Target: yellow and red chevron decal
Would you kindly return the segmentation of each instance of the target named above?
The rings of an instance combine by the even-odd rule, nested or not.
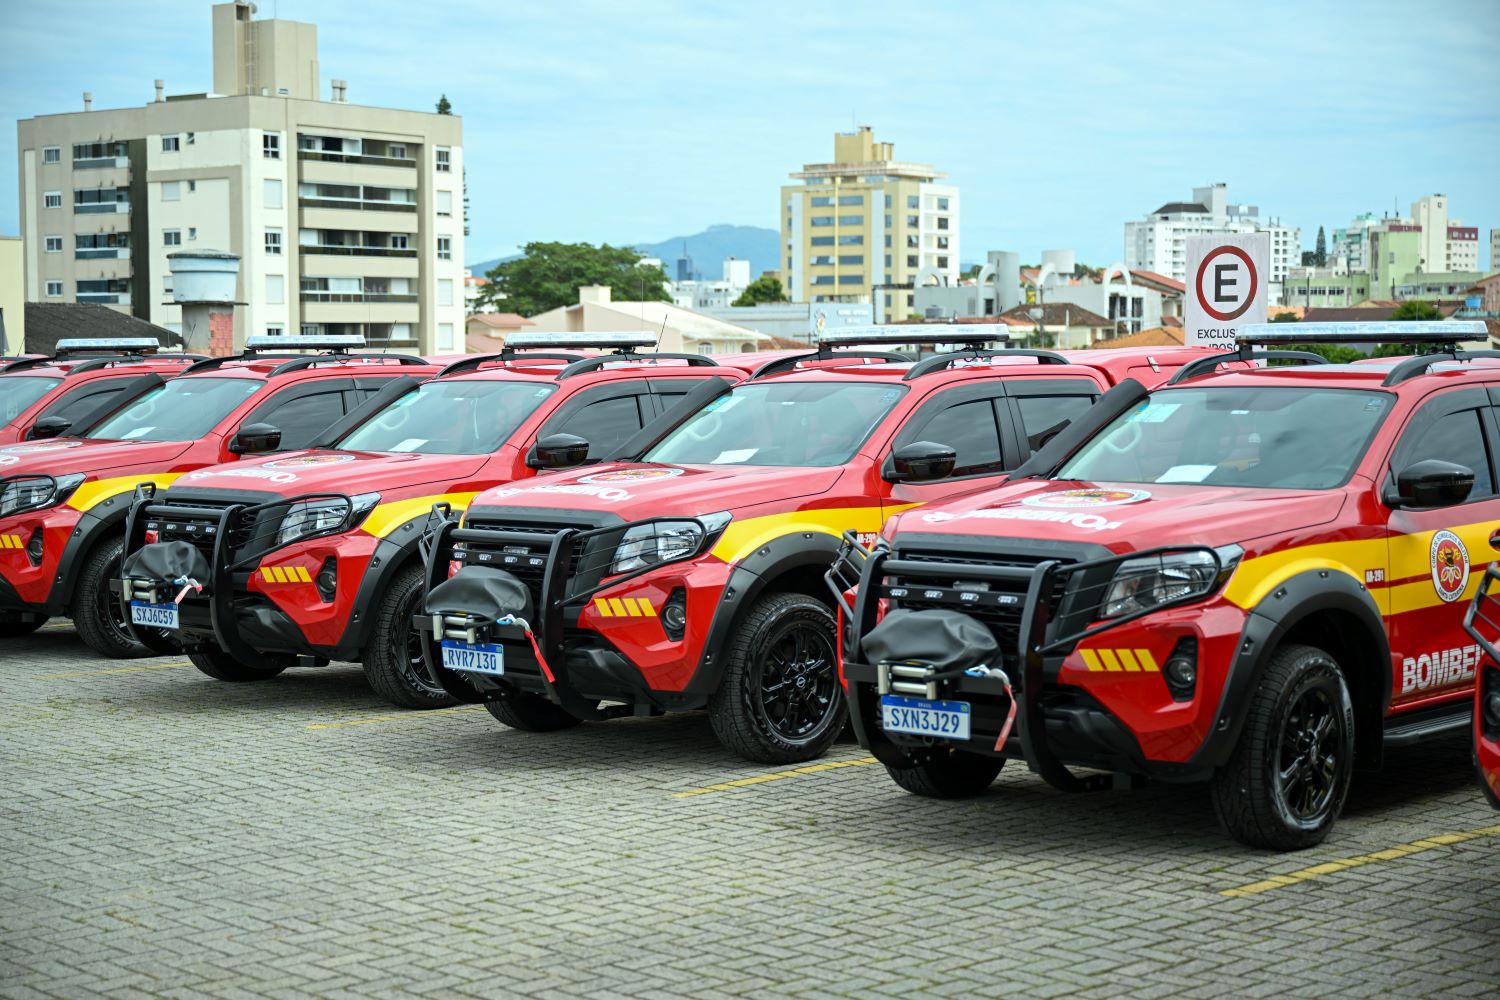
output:
[[[378,504],[360,525],[360,530],[378,538],[384,538],[399,527],[414,518],[427,515],[434,503],[448,503],[457,511],[464,511],[478,492],[464,492],[432,495]]]
[[[657,610],[648,598],[611,598],[595,597],[594,602],[595,611],[602,617],[657,617]]]
[[[307,569],[301,566],[267,567],[262,566],[259,571],[265,583],[288,584],[302,584],[311,583],[312,579]]]
[[[1142,648],[1083,648],[1078,651],[1088,669],[1092,672],[1147,672],[1156,673],[1160,670],[1150,650]]]
[[[78,487],[65,504],[81,512],[87,511],[108,499],[132,492],[138,484],[154,482],[159,492],[171,485],[183,473],[152,473],[102,479],[85,483]]]
[[[22,536],[11,534],[0,534],[0,549],[21,549],[25,547],[25,542]]]
[[[812,532],[837,536],[848,530],[872,533],[878,532],[888,517],[920,504],[908,503],[883,508],[879,506],[824,508],[768,515],[731,522],[710,553],[726,563],[735,563],[777,538],[801,532]]]

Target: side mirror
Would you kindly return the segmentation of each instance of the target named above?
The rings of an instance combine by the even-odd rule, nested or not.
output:
[[[533,469],[554,470],[583,465],[587,459],[590,445],[588,441],[579,436],[565,433],[554,433],[538,440],[527,457],[526,464]]]
[[[1458,505],[1466,500],[1475,483],[1475,473],[1470,468],[1454,463],[1428,458],[1408,465],[1397,474],[1394,496],[1386,498],[1389,505],[1415,509],[1432,509]]]
[[[956,451],[945,445],[928,441],[917,441],[900,446],[894,450],[884,478],[891,483],[920,483],[940,480],[951,475],[956,465]]]
[[[63,434],[72,426],[72,420],[54,415],[40,418],[33,425],[30,436],[34,439],[54,438]]]
[[[229,451],[238,454],[252,454],[276,451],[280,445],[282,433],[278,427],[264,423],[251,423],[241,427],[229,444]]]

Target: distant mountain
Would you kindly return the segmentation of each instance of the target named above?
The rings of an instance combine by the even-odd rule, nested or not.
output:
[[[675,278],[675,263],[684,252],[692,258],[694,270],[708,280],[722,276],[722,262],[727,256],[750,261],[752,277],[779,267],[779,232],[762,227],[716,224],[699,233],[671,238],[660,242],[634,244],[635,248],[645,255],[660,258],[670,278]],[[515,259],[516,255],[469,264],[474,275],[482,275],[503,261]]]

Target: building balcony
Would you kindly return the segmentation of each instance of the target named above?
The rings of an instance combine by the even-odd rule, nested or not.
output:
[[[94,248],[92,249],[81,249],[75,250],[75,259],[82,260],[117,259],[130,259],[130,248]]]
[[[406,293],[355,293],[308,291],[302,291],[299,296],[303,302],[373,303],[417,303],[418,295]]]
[[[418,253],[417,249],[382,247],[302,245],[298,248],[302,254],[355,257],[417,258]]]
[[[107,156],[94,158],[76,159],[72,161],[73,170],[85,169],[114,168],[126,168],[130,165],[128,157]]]
[[[96,203],[74,204],[73,209],[75,215],[82,214],[128,214],[131,207],[129,202],[110,202],[108,203]]]
[[[317,150],[299,149],[298,156],[300,160],[325,162],[362,164],[399,167],[415,169],[418,160],[410,157],[392,157],[375,155],[338,153]]]
[[[347,199],[311,198],[303,198],[298,201],[303,209],[325,208],[352,211],[368,211],[417,212],[416,203]]]
[[[131,304],[131,295],[127,293],[111,293],[99,292],[97,293],[78,293],[75,297],[77,302],[110,305],[123,305],[127,306]]]
[[[360,206],[364,203],[322,199],[305,199],[300,202],[300,229],[345,231],[367,231],[412,234],[418,228],[414,220],[416,205],[403,206],[410,211],[364,211]],[[387,206],[392,203],[379,203]]]
[[[416,188],[417,182],[416,160],[397,160],[381,157],[359,157],[352,161],[302,160],[299,164],[299,179],[305,183],[348,185],[394,188]],[[339,154],[318,154],[322,156],[331,156]]]
[[[301,302],[302,322],[327,324],[352,323],[378,324],[387,323],[417,324],[420,320],[420,308],[417,295],[401,295],[365,296],[357,294],[329,293],[302,293]]]
[[[399,278],[414,279],[419,276],[420,263],[413,251],[412,256],[400,258],[378,257],[305,255],[298,270],[304,276],[351,278]],[[298,248],[305,254],[308,248]]]

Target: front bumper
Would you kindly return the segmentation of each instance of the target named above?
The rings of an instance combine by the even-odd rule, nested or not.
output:
[[[861,743],[886,764],[900,768],[938,745],[1026,760],[1030,767],[1059,788],[1079,787],[1068,768],[1075,766],[1179,781],[1206,778],[1214,765],[1202,751],[1215,730],[1220,697],[1247,617],[1237,607],[1198,596],[1191,608],[1170,606],[1108,624],[1095,622],[1096,594],[1110,582],[1119,563],[1143,554],[1113,555],[1090,546],[1050,545],[988,554],[981,539],[953,537],[946,546],[923,537],[920,551],[893,552],[883,544],[866,551],[850,536],[829,579],[848,621],[842,653],[853,728]],[[942,675],[930,683],[907,667],[907,684],[893,687],[880,664],[863,662],[860,643],[885,609],[939,607],[968,614],[986,625],[1002,647],[1002,668],[1012,681],[1012,696],[994,677]],[[887,692],[970,703],[971,737],[965,742],[884,732],[881,726],[880,697]],[[1190,691],[1167,683],[1164,664],[1191,649],[1196,672]],[[1017,723],[1005,744],[996,743],[1014,696]]]
[[[0,518],[0,609],[41,613],[50,616],[66,614],[70,609],[72,590],[80,558],[97,536],[97,530],[104,522],[96,515],[81,512],[65,504]],[[40,559],[33,558],[40,547]]]

